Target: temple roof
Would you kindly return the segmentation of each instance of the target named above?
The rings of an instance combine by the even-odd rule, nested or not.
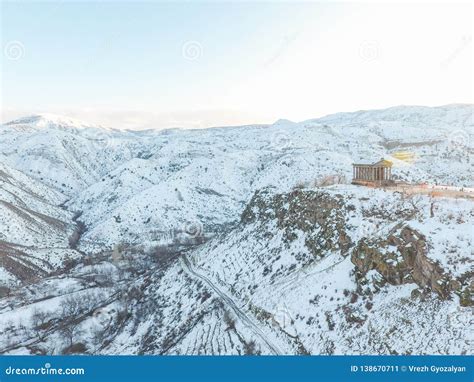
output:
[[[374,167],[392,167],[393,163],[390,161],[383,158],[381,160],[372,164],[366,164],[368,163],[362,164],[358,164],[354,163],[353,166],[357,166]]]

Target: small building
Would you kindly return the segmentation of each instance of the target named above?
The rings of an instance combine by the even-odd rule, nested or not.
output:
[[[375,163],[371,164],[353,164],[353,179],[352,183],[355,184],[380,183],[392,183],[392,171],[391,173],[392,162],[382,158],[381,160]]]

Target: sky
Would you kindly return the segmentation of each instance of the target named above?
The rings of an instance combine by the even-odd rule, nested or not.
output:
[[[458,3],[300,2],[226,2],[88,1],[74,2],[64,0],[51,2],[25,1],[1,2],[1,28],[2,48],[1,75],[1,121],[6,122],[17,117],[44,112],[65,115],[109,127],[134,129],[180,127],[193,128],[275,122],[278,118],[300,121],[342,111],[381,108],[404,104],[434,106],[453,103],[474,103],[473,50],[473,5],[469,2]]]

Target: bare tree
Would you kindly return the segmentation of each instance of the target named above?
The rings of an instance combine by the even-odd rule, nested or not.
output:
[[[74,342],[75,339],[83,334],[83,332],[80,328],[78,323],[74,321],[63,326],[60,330],[60,332],[66,340],[69,348],[73,346]]]
[[[79,315],[82,311],[83,309],[83,301],[80,296],[76,295],[72,295],[67,297],[61,301],[60,307],[62,311],[62,315],[65,317],[75,317]]]
[[[36,330],[36,333],[39,339],[42,340],[44,339],[44,334],[46,330],[51,317],[49,312],[41,310],[37,308],[35,308],[30,318],[30,322],[32,327]]]
[[[228,311],[225,311],[224,316],[223,318],[226,325],[227,325],[227,329],[225,330],[234,330],[235,328],[235,320],[233,319]]]
[[[246,342],[244,344],[244,354],[247,355],[257,355],[258,353],[256,349],[256,345],[255,341],[251,340],[252,341]]]
[[[435,206],[435,202],[431,196],[430,198],[430,216],[432,219],[435,215],[434,216]]]

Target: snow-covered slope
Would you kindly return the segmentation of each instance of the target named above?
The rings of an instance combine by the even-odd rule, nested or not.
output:
[[[0,332],[4,333],[0,349],[8,354],[78,352],[98,354],[430,354],[461,354],[470,352],[469,328],[472,275],[472,237],[470,229],[474,212],[471,200],[440,200],[432,217],[432,202],[428,197],[410,198],[379,190],[367,190],[352,186],[334,186],[327,188],[299,190],[281,194],[270,188],[256,193],[244,210],[238,224],[200,246],[177,252],[163,247],[144,253],[133,248],[116,250],[102,257],[93,256],[60,277],[50,277],[37,284],[34,295],[29,287],[21,288],[0,304]],[[73,325],[72,341],[62,332],[61,325]],[[442,245],[436,244],[455,231],[458,239]]]
[[[21,171],[59,191],[67,195],[72,195],[86,186],[96,182],[100,177],[116,167],[117,163],[125,162],[133,157],[123,142],[128,142],[120,131],[89,126],[83,123],[58,116],[38,115],[17,120],[3,125],[0,129],[0,156],[1,162]]]
[[[24,118],[0,126],[0,335],[0,351],[10,353],[93,353],[213,354],[452,353],[468,352],[467,334],[461,324],[472,306],[472,200],[432,199],[349,185],[354,162],[374,162],[383,157],[394,161],[393,174],[401,180],[466,187],[473,187],[473,105],[450,105],[436,108],[403,106],[380,110],[341,113],[299,123],[281,120],[271,125],[255,125],[197,130],[127,131],[108,129],[58,116],[40,115]],[[60,328],[78,324],[78,315],[81,319],[73,340],[66,341]],[[403,340],[416,337],[415,343]]]
[[[33,280],[40,276],[46,275],[59,267],[67,261],[80,256],[77,252],[70,248],[70,239],[77,228],[72,220],[73,215],[58,206],[64,199],[63,195],[20,172],[0,163],[0,276],[0,286],[12,285]]]
[[[289,353],[306,352],[313,354],[364,354],[436,353],[455,354],[469,351],[469,341],[453,339],[468,337],[468,327],[453,327],[449,325],[450,317],[456,313],[470,314],[470,309],[459,307],[459,299],[468,301],[474,261],[472,252],[474,208],[473,202],[444,200],[431,218],[429,198],[423,197],[407,200],[400,195],[377,190],[362,190],[354,186],[335,186],[328,189],[315,191],[296,191],[289,194],[275,194],[270,190],[257,193],[243,212],[241,224],[229,233],[208,243],[189,255],[190,262],[234,299],[238,305],[258,318],[268,334],[285,343]],[[403,236],[408,232],[419,235],[419,240],[408,240]],[[424,287],[434,292],[419,299]],[[449,296],[452,301],[442,301],[435,294]],[[366,250],[369,242],[373,251]]]
[[[270,126],[261,125],[199,130],[180,130],[132,132],[100,129],[76,121],[69,130],[58,116],[51,121],[38,117],[17,121],[3,127],[0,144],[4,162],[60,190],[71,198],[69,205],[71,209],[84,211],[84,220],[89,227],[83,243],[84,249],[92,250],[95,242],[109,247],[124,242],[137,242],[137,237],[145,235],[148,241],[158,241],[170,231],[179,230],[190,222],[199,221],[205,232],[211,234],[224,225],[232,222],[255,190],[268,186],[276,186],[281,191],[286,191],[298,184],[313,184],[336,175],[351,180],[351,163],[375,161],[384,156],[395,161],[394,175],[408,181],[469,186],[473,185],[472,173],[473,129],[472,115],[473,107],[469,105],[453,105],[437,108],[415,107],[399,107],[382,110],[340,114],[298,123],[281,120]]]

